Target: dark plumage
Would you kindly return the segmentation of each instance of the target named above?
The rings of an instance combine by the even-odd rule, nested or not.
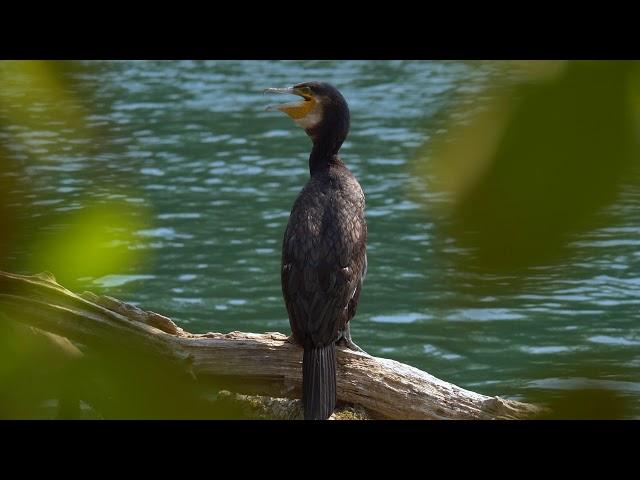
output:
[[[349,322],[355,315],[367,266],[366,249],[367,229],[364,216],[365,200],[363,191],[356,179],[338,156],[338,152],[349,131],[349,110],[345,100],[337,89],[325,83],[311,82],[297,85],[288,91],[303,96],[305,102],[314,101],[314,105],[299,104],[279,107],[305,128],[313,143],[309,164],[311,177],[297,198],[293,206],[283,240],[281,277],[283,294],[295,342],[304,348],[303,365],[303,400],[305,419],[327,419],[334,410],[336,401],[336,342],[341,340],[353,349],[359,349],[350,339]]]

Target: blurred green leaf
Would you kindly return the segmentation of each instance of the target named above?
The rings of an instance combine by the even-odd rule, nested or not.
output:
[[[613,390],[589,388],[579,388],[574,390],[564,391],[561,396],[547,403],[550,412],[539,419],[548,420],[605,420],[628,419],[633,409],[629,398],[624,396]]]
[[[30,260],[29,271],[47,270],[55,273],[56,277],[65,285],[75,288],[79,283],[79,279],[90,277],[95,278],[125,270],[129,266],[142,259],[142,251],[128,248],[135,243],[134,233],[147,225],[147,210],[140,206],[133,207],[125,202],[112,201],[105,203],[85,205],[82,209],[69,212],[56,219],[56,231],[40,238],[33,248],[34,254]],[[137,211],[137,215],[133,215],[132,211]]]
[[[488,94],[492,99],[484,109],[460,124],[452,125],[449,134],[429,145],[432,158],[421,163],[421,173],[435,180],[435,186],[452,197],[448,233],[475,252],[478,265],[490,269],[517,268],[544,262],[561,253],[572,233],[594,225],[597,211],[615,199],[622,181],[638,161],[637,82],[637,62],[532,62],[518,82],[499,87]]]

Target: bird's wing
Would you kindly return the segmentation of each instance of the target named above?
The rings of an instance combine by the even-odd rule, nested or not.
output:
[[[348,320],[348,306],[358,290],[363,269],[362,261],[358,262],[352,248],[344,244],[344,237],[340,235],[297,236],[294,228],[287,230],[283,247],[283,260],[281,280],[284,297],[294,335],[299,342],[321,345],[337,340],[338,334]]]

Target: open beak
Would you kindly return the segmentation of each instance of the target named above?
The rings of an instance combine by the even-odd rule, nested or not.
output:
[[[303,94],[296,87],[287,87],[285,88],[268,88],[264,90],[264,93],[292,94],[302,97],[302,101],[286,103],[284,104],[270,105],[266,107],[266,111],[272,111],[279,110],[295,118],[296,118],[298,111],[307,110],[305,103],[311,101],[312,98]]]

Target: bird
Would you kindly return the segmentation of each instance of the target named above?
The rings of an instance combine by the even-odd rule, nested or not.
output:
[[[293,94],[302,97],[300,101],[266,107],[268,111],[278,110],[285,113],[306,132],[312,143],[309,159],[309,179],[294,202],[283,238],[281,264],[281,282],[282,292],[292,332],[290,341],[304,348],[302,371],[302,403],[305,420],[325,420],[332,415],[337,402],[336,381],[336,344],[356,351],[365,352],[351,339],[350,322],[356,313],[367,268],[367,226],[365,218],[365,196],[361,185],[339,156],[339,151],[349,132],[350,126],[350,112],[347,102],[337,88],[325,82],[311,81],[284,88],[268,88],[264,92]]]

